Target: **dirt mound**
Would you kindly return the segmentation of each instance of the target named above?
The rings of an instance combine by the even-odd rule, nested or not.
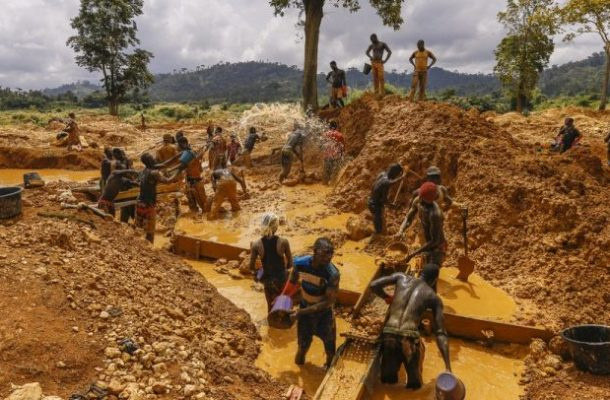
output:
[[[114,395],[124,399],[149,398],[168,399],[187,398],[234,399],[279,398],[282,387],[253,365],[259,351],[259,334],[246,313],[221,296],[203,277],[171,254],[155,250],[127,225],[105,221],[82,212],[60,210],[47,199],[66,187],[61,183],[24,193],[25,215],[17,221],[5,221],[0,227],[0,311],[4,317],[0,321],[0,398],[8,395],[11,383],[40,382],[45,393],[67,397],[74,393],[82,393],[94,382]]]
[[[69,151],[63,148],[43,148],[0,146],[0,168],[19,168],[23,169],[50,168],[76,170],[95,169],[99,168],[103,155],[101,150],[97,149],[86,149],[80,152],[76,151]]]
[[[534,324],[543,322],[557,329],[575,323],[609,323],[610,284],[607,268],[610,263],[610,211],[608,207],[610,175],[602,166],[599,157],[589,148],[581,147],[562,156],[542,154],[490,121],[452,106],[430,102],[415,104],[391,97],[376,105],[369,96],[342,110],[340,119],[349,118],[352,109],[372,108],[370,126],[364,137],[364,146],[355,159],[350,162],[335,191],[333,201],[340,209],[358,212],[363,211],[375,176],[396,160],[422,176],[429,165],[438,165],[443,172],[443,179],[457,200],[467,203],[470,210],[469,242],[479,274],[504,288],[519,299],[532,300],[540,311],[520,322]],[[453,264],[461,246],[459,213],[449,213],[445,230],[450,244],[450,258],[446,264]],[[418,187],[422,180],[410,174],[398,204],[407,205],[410,191]],[[390,232],[394,232],[404,216],[405,207],[399,212],[388,211]],[[352,132],[347,123],[344,128],[349,141],[361,142],[362,131]]]

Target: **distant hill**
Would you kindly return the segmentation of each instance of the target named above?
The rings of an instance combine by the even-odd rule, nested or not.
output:
[[[151,100],[173,102],[192,101],[206,101],[212,103],[226,102],[231,103],[284,101],[299,100],[301,93],[302,72],[298,67],[275,63],[250,61],[252,62],[222,63],[207,67],[202,66],[192,71],[185,69],[171,73],[160,74],[155,77],[155,82],[148,90]],[[603,53],[596,53],[586,59],[557,66],[553,66],[542,73],[540,84],[541,91],[546,97],[571,96],[582,94],[595,94],[599,92],[605,59]],[[496,77],[490,74],[469,74],[449,71],[441,68],[434,68],[430,70],[429,87],[430,92],[440,92],[452,89],[458,96],[479,96],[501,91],[500,84]],[[71,92],[81,99],[102,87],[85,81],[44,90],[44,94],[50,96]],[[369,85],[371,78],[355,68],[346,69],[348,85],[353,88],[363,89]],[[411,80],[411,74],[391,72],[386,72],[386,82],[399,87],[409,87]],[[322,70],[318,78],[319,93],[323,96],[328,92],[328,87],[324,79],[326,70]]]

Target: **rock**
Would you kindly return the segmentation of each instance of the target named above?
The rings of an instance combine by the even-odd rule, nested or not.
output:
[[[166,363],[158,363],[153,365],[153,372],[154,370],[155,374],[160,375],[166,372],[167,372],[167,368],[165,364]]]
[[[62,400],[64,399],[58,396],[46,396],[41,399],[43,400]]]
[[[125,385],[118,381],[119,380],[112,379],[108,385],[108,391],[112,394],[118,395],[119,394],[125,390]]]
[[[550,368],[556,371],[562,369],[562,364],[561,360],[558,356],[554,355],[548,355],[544,358],[543,365],[546,367],[544,371],[548,370],[546,368]]]
[[[107,347],[104,351],[105,356],[111,359],[117,358],[120,357],[121,353],[120,349],[119,349],[115,347]]]
[[[38,382],[34,383],[29,383],[22,386],[14,386],[13,391],[5,400],[41,400],[42,396],[42,389],[39,383]]]
[[[559,336],[554,336],[549,342],[549,349],[552,353],[561,357],[565,360],[569,360],[571,357],[567,343]]]
[[[107,319],[111,316],[110,315],[107,311],[101,311],[99,315],[100,318],[103,319]]]
[[[232,378],[229,376],[224,376],[223,379],[225,382],[230,384],[234,382],[233,378]]]
[[[152,389],[153,393],[158,394],[165,394],[168,392],[168,388],[166,384],[159,382],[157,382],[152,385]]]
[[[66,365],[63,361],[59,361],[56,363],[56,367],[59,368],[65,368],[66,366]]]
[[[354,241],[358,241],[370,236],[373,232],[372,226],[365,219],[360,216],[353,216],[348,219],[346,226],[347,232],[349,239]]]
[[[185,386],[183,389],[183,394],[186,396],[192,396],[195,392],[197,389],[198,388],[194,385],[185,385]]]

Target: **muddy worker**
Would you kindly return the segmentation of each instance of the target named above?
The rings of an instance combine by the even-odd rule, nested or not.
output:
[[[419,193],[420,201],[415,208],[410,209],[399,229],[395,237],[400,239],[406,230],[412,223],[416,215],[419,215],[422,230],[425,241],[418,250],[408,255],[406,261],[420,254],[425,253],[425,264],[434,264],[442,267],[447,247],[447,243],[445,239],[443,226],[444,222],[444,216],[442,210],[435,200],[437,196],[437,186],[432,182],[426,182],[419,188]]]
[[[331,90],[330,105],[335,108],[344,107],[343,98],[347,96],[347,88],[346,75],[344,70],[338,68],[336,61],[331,61],[330,65],[331,71],[327,75],[325,80],[331,84]]]
[[[189,207],[192,212],[198,212],[200,208],[202,213],[208,212],[207,198],[205,190],[204,180],[202,176],[203,172],[203,165],[202,167],[204,153],[203,151],[196,153],[191,150],[187,140],[184,136],[181,140],[181,147],[184,152],[194,153],[189,155],[190,161],[186,164],[185,171],[186,171],[187,197],[189,201]]]
[[[563,153],[579,143],[582,138],[582,135],[578,129],[574,125],[574,119],[569,117],[565,119],[564,124],[556,138],[556,144],[558,149],[560,153]]]
[[[409,62],[413,65],[414,69],[412,80],[411,89],[408,97],[410,101],[414,100],[415,93],[418,88],[419,91],[418,100],[423,101],[426,97],[426,88],[428,80],[428,71],[437,61],[437,60],[433,53],[425,48],[425,44],[423,40],[419,40],[417,43],[417,49],[410,57]],[[433,61],[429,65],[428,62],[429,59]]]
[[[75,114],[72,112],[68,114],[68,118],[63,121],[65,125],[63,131],[59,134],[57,136],[58,141],[57,146],[66,146],[70,151],[73,147],[79,151],[83,150],[82,149],[79,129],[76,119]]]
[[[161,147],[156,151],[156,163],[163,163],[168,160],[173,158],[178,154],[178,150],[174,143],[175,139],[171,134],[167,133],[163,135],[163,143]]]
[[[282,170],[278,180],[282,183],[286,177],[287,178],[291,171],[293,161],[295,156],[301,161],[301,173],[304,173],[304,148],[305,134],[301,125],[298,121],[295,121],[293,132],[288,137],[286,142],[281,151],[281,164]]]
[[[268,312],[271,310],[274,301],[281,293],[287,281],[288,275],[287,271],[292,268],[292,256],[289,243],[286,238],[282,238],[276,235],[277,230],[279,226],[279,219],[277,215],[273,213],[265,213],[262,219],[262,237],[251,244],[250,265],[250,269],[254,274],[255,280],[263,283]],[[262,263],[261,276],[256,269],[256,262],[259,257]]]
[[[238,198],[237,189],[237,183],[239,183],[245,196],[248,196],[247,188],[244,173],[235,167],[227,167],[225,155],[220,155],[217,159],[218,168],[212,172],[212,184],[215,194],[208,217],[209,221],[217,218],[221,207],[225,200],[230,203],[232,212],[236,212],[241,209]]]
[[[262,141],[266,141],[267,138],[264,132],[259,135],[255,127],[250,127],[249,132],[244,142],[244,150],[241,155],[241,162],[244,166],[248,167],[252,167],[251,155],[254,149],[256,142]]]
[[[610,131],[605,138],[604,141],[607,145],[607,165],[610,166]]]
[[[370,240],[373,241],[385,233],[385,206],[388,201],[388,196],[390,187],[399,182],[404,178],[402,165],[397,164],[392,164],[387,171],[381,173],[376,179],[373,185],[372,191],[368,201],[368,207],[373,217],[375,231]]]
[[[103,149],[104,157],[101,163],[100,170],[100,179],[99,183],[100,187],[100,193],[103,193],[106,182],[108,178],[114,169],[114,160],[112,152],[112,148],[106,147]]]
[[[240,152],[241,148],[241,144],[238,139],[236,133],[235,135],[234,133],[230,135],[230,141],[227,147],[227,154],[229,162],[232,164],[235,162]]]
[[[373,81],[374,92],[377,96],[382,97],[385,95],[385,89],[384,66],[391,56],[392,52],[385,42],[379,41],[376,34],[372,34],[370,37],[371,43],[366,52],[366,54],[371,61]],[[387,54],[386,58],[383,57],[385,51]]]
[[[149,153],[144,153],[141,157],[141,161],[145,167],[141,173],[139,178],[140,182],[140,192],[137,199],[136,216],[136,226],[145,230],[147,241],[154,242],[156,223],[157,185],[160,183],[171,183],[179,176],[175,175],[171,178],[166,178],[157,167],[153,156]]]
[[[219,164],[219,157],[224,156],[226,161],[227,145],[226,141],[223,135],[223,129],[220,127],[216,127],[213,138],[210,144],[208,160],[209,167],[211,171],[215,171]]]
[[[122,170],[114,170],[109,176],[107,180],[98,203],[98,208],[110,215],[115,216],[115,206],[114,201],[119,193],[120,191],[128,189],[132,187],[138,186],[137,178],[138,172],[134,170],[126,169]]]
[[[432,182],[436,185],[437,191],[437,196],[435,200],[444,210],[454,207],[464,210],[466,206],[457,202],[449,195],[449,191],[446,186],[442,185],[441,170],[435,166],[431,166],[426,171],[426,181]],[[421,201],[419,195],[419,189],[414,192],[414,196],[411,202],[411,208],[417,207],[417,204]]]
[[[433,313],[436,339],[437,345],[442,355],[446,371],[451,372],[448,338],[444,325],[443,302],[433,289],[436,285],[439,274],[439,266],[432,264],[426,264],[419,279],[414,278],[402,273],[396,273],[373,281],[370,286],[373,292],[390,304],[389,315],[383,329],[381,351],[381,382],[385,384],[394,384],[398,382],[398,372],[403,364],[407,373],[406,389],[418,390],[423,384],[422,374],[425,351],[424,344],[418,328],[427,309],[431,309]],[[385,292],[384,287],[394,285],[394,295],[389,295]]]
[[[295,257],[292,270],[288,281],[283,291],[287,296],[295,296],[300,286],[301,290],[301,299],[298,310],[293,312],[290,317],[297,319],[297,334],[298,348],[295,358],[296,365],[303,365],[314,336],[319,337],[323,342],[326,355],[325,368],[329,367],[335,354],[336,348],[336,323],[334,313],[334,308],[339,288],[340,272],[331,261],[334,253],[334,246],[328,238],[318,238],[315,242],[313,248],[313,256],[307,256]]]
[[[338,129],[338,125],[336,121],[331,121],[329,131],[325,132],[324,137],[324,173],[323,180],[325,184],[329,184],[336,174],[337,173],[343,159],[345,148],[345,140],[343,134]]]

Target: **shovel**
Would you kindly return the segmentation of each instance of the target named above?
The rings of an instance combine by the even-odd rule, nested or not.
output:
[[[464,243],[464,255],[458,258],[458,266],[459,272],[456,278],[467,283],[469,275],[474,271],[475,262],[469,258],[468,253],[467,221],[468,214],[468,210],[464,209],[462,212],[463,223],[463,227],[462,231]]]

